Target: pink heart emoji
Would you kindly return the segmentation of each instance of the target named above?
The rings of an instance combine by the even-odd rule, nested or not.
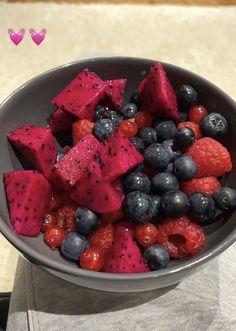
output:
[[[42,30],[38,33],[32,28],[28,31],[30,31],[31,37],[33,41],[34,41],[36,45],[40,45],[44,39],[47,31],[45,28],[41,29]]]
[[[20,31],[16,33],[12,28],[10,28],[8,29],[8,33],[10,37],[10,38],[15,45],[17,46],[22,40],[24,36],[25,30],[24,28],[23,30],[23,28],[19,30]]]

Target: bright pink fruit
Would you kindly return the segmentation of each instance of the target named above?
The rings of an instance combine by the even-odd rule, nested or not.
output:
[[[91,72],[87,69],[85,69],[77,75],[52,101],[58,107],[70,113],[78,118],[83,119],[87,119],[92,120],[93,116],[94,110],[99,101],[103,98],[105,91],[106,83],[101,80],[94,72]]]
[[[105,94],[103,100],[101,100],[100,104],[105,106],[109,108],[118,110],[122,105],[123,102],[124,92],[126,84],[127,79],[119,79],[115,80],[109,80],[104,82],[106,83]]]
[[[23,125],[16,130],[9,133],[8,138],[12,145],[18,150],[20,154],[47,178],[50,174],[52,168],[56,160],[57,150],[55,138],[53,136],[50,129],[31,125]]]
[[[104,272],[115,273],[139,273],[148,272],[149,270],[142,257],[141,251],[133,239],[132,233],[128,231],[123,231],[117,238],[116,236],[111,250],[107,257],[104,268]]]
[[[44,217],[47,212],[50,202],[52,194],[52,190],[51,186],[45,178],[36,170],[21,170],[19,171],[15,171],[3,174],[3,178],[6,194],[11,223],[16,233],[28,236],[37,236],[40,231]]]
[[[67,112],[59,108],[55,110],[47,120],[50,128],[52,132],[56,133],[57,132],[61,132],[66,131],[71,129],[72,125],[75,120],[74,116]]]

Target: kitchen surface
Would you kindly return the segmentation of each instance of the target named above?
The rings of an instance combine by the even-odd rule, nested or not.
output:
[[[107,4],[86,4],[48,3],[44,2],[40,3],[14,3],[0,2],[0,66],[1,70],[0,83],[0,100],[3,101],[9,94],[26,81],[39,74],[56,66],[82,58],[103,55],[120,55],[151,58],[181,66],[193,71],[212,81],[235,99],[236,95],[235,83],[236,79],[236,19],[236,6],[210,7],[201,7],[177,5],[147,5],[125,4],[121,5]],[[0,234],[0,249],[1,253],[0,272],[0,292],[12,290],[15,270],[18,254],[16,250]],[[18,31],[21,27],[25,29],[24,39],[17,46],[11,41],[7,32],[10,27]],[[30,37],[29,31],[33,27],[37,32],[43,28],[47,30],[44,41],[39,45],[35,44]],[[207,3],[236,4],[235,1],[209,1]],[[198,3],[204,2],[196,0],[185,2]]]

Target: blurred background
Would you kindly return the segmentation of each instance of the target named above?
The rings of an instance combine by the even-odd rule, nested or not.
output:
[[[26,81],[48,69],[85,57],[90,57],[106,55],[120,55],[150,58],[178,65],[198,73],[216,84],[236,99],[236,90],[235,86],[236,76],[236,0],[109,0],[83,0],[60,0],[52,2],[44,1],[0,1],[0,101],[4,100],[9,94]],[[0,234],[0,291],[11,291],[13,282],[18,253]],[[39,32],[43,28],[47,30],[45,38],[39,46],[33,43],[29,31],[32,27]],[[25,28],[24,38],[17,46],[10,40],[8,32],[9,27],[17,33],[20,29]]]

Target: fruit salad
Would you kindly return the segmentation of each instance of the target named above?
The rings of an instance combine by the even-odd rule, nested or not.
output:
[[[61,257],[83,269],[100,272],[117,273],[142,273],[158,270],[166,267],[170,261],[193,256],[200,253],[204,248],[206,241],[204,226],[214,222],[216,213],[236,209],[236,192],[233,188],[221,186],[221,178],[229,173],[232,168],[231,157],[226,147],[222,145],[222,137],[228,134],[229,129],[227,119],[219,113],[209,111],[199,102],[198,91],[192,86],[185,84],[174,90],[161,63],[158,62],[152,65],[146,78],[141,81],[137,90],[133,92],[128,102],[124,102],[124,94],[127,82],[126,78],[103,81],[96,73],[84,69],[51,101],[55,108],[47,120],[48,126],[40,127],[27,123],[9,133],[7,137],[22,163],[27,165],[27,170],[18,170],[2,174],[3,178],[11,223],[16,233],[20,235],[35,237],[40,235],[49,249],[57,250]]]

